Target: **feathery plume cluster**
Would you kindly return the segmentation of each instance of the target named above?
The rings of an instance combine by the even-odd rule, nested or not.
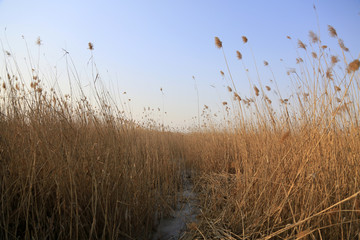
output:
[[[350,51],[349,50],[344,44],[344,41],[342,39],[338,39],[339,44],[340,48],[344,50],[346,52]]]
[[[30,85],[31,88],[36,89],[38,85],[38,82],[31,82]]]
[[[332,69],[330,68],[328,68],[326,72],[326,78],[330,80],[333,80],[333,76]]]
[[[247,43],[248,41],[247,37],[246,36],[242,36],[242,39],[243,43]]]
[[[360,61],[357,59],[353,61],[349,64],[347,69],[348,73],[357,71],[359,69],[360,65]]]
[[[238,51],[236,51],[237,57],[240,61],[242,58],[242,54]]]
[[[268,98],[269,97],[265,95],[264,97],[268,104],[271,104],[273,102]]]
[[[302,49],[306,50],[306,45],[300,40],[298,40],[298,47],[300,48],[304,48]]]
[[[92,51],[93,49],[94,51],[94,48],[93,43],[89,42],[88,45],[88,49]]]
[[[216,47],[220,49],[221,47],[222,49],[222,41],[217,37],[215,37],[215,43]]]
[[[256,86],[252,87],[254,88],[255,94],[257,96],[259,96],[259,90]]]
[[[315,43],[319,41],[319,39],[317,35],[312,31],[309,31],[309,37],[310,37],[312,42]]]
[[[264,61],[264,66],[268,66],[270,64],[266,61]]]
[[[36,44],[40,46],[41,44],[42,46],[42,41],[40,37],[38,37],[36,41]]]
[[[332,65],[335,65],[338,61],[339,63],[339,61],[338,57],[333,55],[332,57],[331,55],[331,61]]]
[[[328,30],[331,37],[337,37],[337,33],[335,29],[335,28],[330,25],[328,25]]]
[[[296,63],[299,64],[299,63],[304,61],[303,60],[300,56],[299,58],[296,58]]]
[[[240,96],[239,97],[238,93],[234,92],[234,99],[240,101],[242,100]]]
[[[280,103],[283,104],[287,104],[288,103],[288,99],[280,99]]]
[[[341,88],[337,86],[334,86],[335,91],[337,92],[341,91]]]

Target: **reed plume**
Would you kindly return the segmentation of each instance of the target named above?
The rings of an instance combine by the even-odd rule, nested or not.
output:
[[[313,44],[314,43],[319,42],[319,38],[318,37],[313,31],[309,31],[309,36]]]
[[[360,66],[360,62],[357,58],[356,60],[352,61],[349,65],[347,69],[349,73],[354,72],[358,70]]]
[[[243,43],[247,43],[248,42],[248,38],[246,36],[242,36],[242,39]]]
[[[328,29],[330,36],[335,38],[336,37],[338,36],[336,31],[335,28],[330,25],[328,25]]]
[[[298,47],[303,49],[306,50],[306,45],[300,40],[298,40]]]
[[[222,49],[222,41],[217,37],[215,37],[215,43],[216,47],[220,49],[221,47]]]
[[[240,61],[242,58],[242,54],[238,51],[236,51],[237,57]]]

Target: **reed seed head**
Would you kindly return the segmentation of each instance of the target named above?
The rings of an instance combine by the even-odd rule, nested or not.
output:
[[[360,61],[357,59],[353,61],[348,65],[347,71],[348,69],[348,73],[357,71],[359,69],[360,65]]]
[[[242,100],[240,96],[239,97],[238,93],[234,92],[234,99],[240,101]]]
[[[270,64],[266,61],[264,61],[264,66],[268,66]]]
[[[298,40],[298,47],[300,48],[304,48],[302,49],[306,50],[306,45],[300,40]]]
[[[242,39],[243,43],[247,43],[248,41],[247,37],[246,36],[242,36]]]
[[[336,31],[335,28],[330,25],[328,25],[328,30],[331,37],[337,37],[338,36]]]
[[[333,74],[331,68],[328,68],[326,72],[326,78],[330,80],[333,80]]]
[[[232,88],[229,86],[227,86],[228,91],[231,92],[232,92]]]
[[[337,86],[334,86],[335,91],[337,92],[341,91],[341,88]]]
[[[36,41],[36,44],[40,46],[41,44],[42,46],[42,41],[40,37],[38,37]]]
[[[272,90],[271,89],[269,86],[265,86],[265,87],[267,90],[268,91]]]
[[[221,47],[222,49],[222,41],[217,37],[215,37],[215,43],[216,47],[220,49]]]
[[[339,61],[338,57],[333,55],[332,57],[331,55],[331,61],[332,65],[335,65],[338,61],[339,63]]]
[[[317,58],[317,54],[314,52],[312,52],[312,57],[316,59]]]
[[[238,51],[236,51],[237,57],[240,61],[242,58],[242,54]]]
[[[265,95],[265,99],[269,105],[270,104],[273,102],[268,98],[269,97]]]
[[[224,76],[224,72],[222,71],[220,71],[220,73],[223,77]]]
[[[299,64],[299,63],[304,61],[303,60],[300,56],[299,58],[296,58],[296,63]]]
[[[89,42],[88,45],[88,49],[92,51],[93,49],[94,51],[94,48],[93,43]]]
[[[259,96],[259,90],[256,86],[252,87],[254,88],[255,94],[257,96]]]
[[[287,104],[289,99],[280,99],[281,104]]]
[[[349,50],[344,44],[344,41],[342,39],[338,39],[338,41],[340,48],[344,50],[346,52],[350,51]]]
[[[309,36],[312,42],[314,43],[319,42],[319,38],[318,37],[313,31],[309,31]]]

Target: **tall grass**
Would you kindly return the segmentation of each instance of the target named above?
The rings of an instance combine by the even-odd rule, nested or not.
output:
[[[190,133],[168,132],[162,124],[150,121],[149,128],[128,119],[105,91],[100,91],[95,83],[100,80],[95,64],[91,61],[94,98],[91,102],[80,87],[76,90],[72,84],[70,91],[78,94],[63,95],[58,91],[46,88],[39,74],[38,66],[31,64],[30,79],[25,78],[10,52],[5,52],[5,67],[0,80],[0,239],[149,239],[158,219],[169,214],[176,204],[177,193],[181,188],[181,173],[186,168],[192,168],[194,185],[199,197],[200,209],[199,222],[189,224],[188,234],[182,239],[354,239],[360,236],[360,165],[359,90],[360,86],[359,59],[353,58],[333,27],[329,26],[329,34],[338,42],[340,54],[334,56],[316,33],[310,32],[310,44],[295,40],[299,54],[296,59],[298,66],[287,71],[295,92],[283,98],[270,65],[266,60],[263,68],[274,76],[274,85],[264,85],[256,65],[256,84],[246,71],[243,54],[236,50],[236,55],[248,77],[252,96],[241,96],[236,78],[232,76],[221,40],[215,37],[215,45],[222,50],[228,73],[220,73],[230,81],[227,89],[230,99],[223,102],[224,121],[219,125],[211,116],[209,107],[205,105],[201,128],[198,110],[198,123]],[[243,35],[243,43],[249,45],[249,40]],[[94,50],[93,44],[89,43],[89,49]]]
[[[360,163],[359,92],[360,88],[359,59],[347,59],[347,49],[333,27],[329,26],[329,34],[339,42],[341,56],[331,55],[328,49],[314,32],[310,32],[309,47],[299,40],[297,44],[301,51],[297,59],[298,68],[287,72],[295,90],[291,99],[281,99],[281,93],[273,94],[271,86],[264,86],[260,81],[256,84],[249,78],[252,90],[252,97],[242,97],[230,87],[227,87],[235,108],[228,124],[220,129],[215,127],[203,132],[193,133],[186,136],[186,161],[190,162],[199,172],[196,180],[202,212],[198,226],[189,236],[210,239],[220,238],[231,239],[287,239],[292,238],[327,239],[353,239],[359,237],[360,227]],[[214,44],[221,49],[223,44],[216,36]],[[265,68],[271,68],[270,63],[264,61]],[[242,60],[242,54],[237,50],[238,59]]]
[[[122,113],[110,105],[108,96],[95,91],[98,105],[94,106],[83,96],[78,100],[73,96],[63,96],[54,90],[47,89],[37,75],[37,70],[32,71],[33,75],[30,84],[18,71],[10,72],[17,67],[12,65],[11,61],[7,61],[7,67],[1,78],[0,133],[0,239],[149,239],[155,222],[163,215],[166,216],[171,210],[176,201],[176,193],[179,186],[181,165],[178,161],[181,156],[180,141],[170,132],[159,132],[142,128],[130,120],[124,118]],[[6,58],[12,58],[9,52]]]

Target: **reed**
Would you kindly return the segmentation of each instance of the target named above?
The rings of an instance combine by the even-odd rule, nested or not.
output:
[[[199,173],[196,178],[196,184],[202,211],[196,227],[183,239],[266,239],[356,239],[360,230],[360,194],[359,190],[360,168],[358,162],[360,158],[359,97],[359,59],[347,59],[347,49],[334,28],[329,26],[329,36],[337,38],[341,55],[332,55],[325,46],[318,35],[310,31],[308,45],[300,40],[297,41],[298,48],[303,51],[297,58],[298,67],[288,73],[295,90],[288,99],[282,98],[280,93],[274,94],[272,88],[278,89],[275,81],[272,87],[265,86],[267,93],[263,92],[261,81],[258,88],[249,78],[255,98],[239,96],[240,105],[232,111],[232,115],[224,115],[225,120],[223,127],[210,127],[202,132],[192,133],[186,136],[185,158]],[[243,59],[242,55],[237,51],[237,59]],[[264,67],[271,68],[267,61]],[[246,37],[243,42],[249,44]],[[334,68],[338,64],[342,68]],[[222,47],[227,43],[222,42]]]
[[[332,26],[328,26],[329,35],[337,40],[339,54],[330,51],[319,34],[309,31],[309,43],[286,37],[298,47],[297,66],[287,72],[294,89],[293,93],[281,93],[269,61],[258,68],[254,61],[258,82],[254,82],[245,66],[246,51],[235,51],[249,82],[250,96],[240,95],[238,83],[232,76],[222,41],[215,36],[215,46],[222,51],[228,73],[220,72],[221,76],[232,82],[225,89],[229,99],[221,99],[222,120],[214,119],[210,106],[205,105],[200,119],[200,104],[198,99],[198,122],[191,132],[169,131],[164,125],[151,119],[143,124],[131,119],[130,108],[119,107],[108,93],[99,87],[102,78],[93,61],[94,45],[89,42],[92,83],[94,96],[86,96],[77,79],[71,85],[69,95],[47,87],[38,66],[31,64],[30,78],[21,72],[11,52],[3,51],[6,66],[0,76],[0,239],[149,239],[160,218],[167,216],[173,211],[182,188],[181,175],[190,168],[198,199],[200,212],[197,222],[188,223],[188,228],[182,239],[352,239],[359,238],[360,226],[360,130],[359,59],[350,58],[349,50]],[[274,82],[265,84],[261,79],[261,71],[269,71],[274,77]],[[245,47],[251,48],[251,39],[241,36]],[[42,40],[38,37],[36,44],[41,48]],[[151,116],[149,107],[143,114]]]
[[[178,161],[181,156],[181,142],[178,136],[167,131],[162,132],[141,127],[130,119],[125,118],[122,112],[110,104],[111,100],[107,95],[97,92],[97,107],[83,96],[76,101],[76,96],[64,95],[47,88],[34,69],[30,84],[19,74],[11,71],[14,65],[8,65],[6,72],[1,75],[0,137],[0,239],[148,239],[158,218],[168,215],[176,202],[176,194],[180,185],[180,170],[182,166]],[[94,50],[93,45],[89,42],[89,49]]]

